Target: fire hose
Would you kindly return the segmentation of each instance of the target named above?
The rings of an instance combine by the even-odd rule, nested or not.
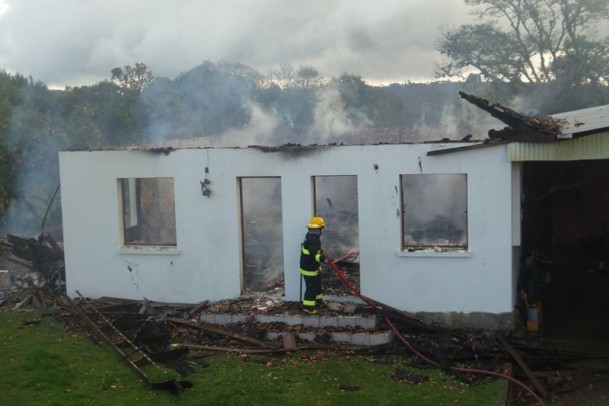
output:
[[[533,396],[538,401],[540,405],[545,406],[544,401],[530,388],[522,382],[506,374],[494,371],[465,367],[457,367],[451,366],[447,368],[455,372],[485,375],[496,377],[506,380],[520,387]],[[347,286],[352,293],[363,301],[368,305],[375,308],[380,308],[370,299],[361,294],[348,280],[335,263],[339,261],[333,261],[325,251],[323,255],[341,281]],[[384,316],[385,321],[401,343],[417,356],[426,362],[438,368],[443,368],[440,364],[415,349],[405,337],[400,333],[395,325],[391,321],[388,316]]]

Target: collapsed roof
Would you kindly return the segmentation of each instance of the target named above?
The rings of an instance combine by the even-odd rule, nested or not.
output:
[[[494,116],[509,126],[501,130],[490,130],[488,134],[491,140],[531,142],[551,142],[560,140],[580,137],[609,130],[609,105],[595,107],[547,116],[526,116],[497,103],[491,103],[483,98],[459,92],[459,96]]]
[[[488,101],[482,98],[464,93],[460,90],[459,95],[466,100],[489,113],[495,118],[509,125],[501,130],[497,130],[491,129],[488,134],[491,140],[514,141],[551,142],[557,140],[558,135],[562,133],[562,126],[567,124],[562,120],[551,117],[528,117],[512,110],[497,103],[492,104]]]

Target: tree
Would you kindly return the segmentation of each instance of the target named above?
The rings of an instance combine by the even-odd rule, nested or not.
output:
[[[133,118],[135,101],[128,95],[123,95],[117,85],[106,80],[91,86],[68,88],[60,95],[59,104],[64,122],[63,128],[67,135],[69,148],[98,148],[102,146],[116,146],[140,142],[139,135]]]
[[[15,188],[15,165],[14,158],[8,146],[9,142],[11,119],[14,110],[21,102],[21,89],[27,85],[27,80],[21,75],[12,75],[3,70],[0,70],[0,218],[7,208],[14,194]]]
[[[144,63],[136,63],[134,67],[128,65],[123,68],[118,67],[111,69],[111,81],[117,85],[123,94],[131,94],[136,98],[141,92],[154,78],[153,74]]]
[[[289,64],[283,64],[278,68],[269,70],[268,77],[268,83],[276,85],[283,89],[285,89],[293,86],[296,80],[296,73],[293,65]]]
[[[205,135],[217,135],[234,128],[243,128],[249,123],[251,110],[249,103],[260,75],[251,68],[241,64],[224,62],[216,63],[206,62],[180,75],[174,80],[163,78],[154,80],[142,93],[137,108],[138,125],[153,141],[190,138]]]
[[[300,66],[296,73],[296,86],[302,88],[318,88],[322,86],[327,83],[326,79],[322,77],[317,69],[311,66]]]
[[[608,85],[607,80],[609,77],[609,65],[608,61],[609,49],[609,44],[604,44],[584,39],[580,39],[577,45],[569,43],[565,49],[564,53],[558,57],[553,61],[553,70],[559,82],[570,83],[575,86],[588,84],[597,86]]]
[[[50,91],[44,83],[31,79],[24,81],[17,78],[19,83],[18,94],[15,99],[16,103],[12,108],[8,133],[3,137],[0,149],[1,173],[6,178],[2,183],[2,201],[3,209],[0,227],[3,231],[14,232],[26,230],[30,231],[40,227],[49,198],[56,189],[59,180],[57,151],[65,147],[65,133],[62,128],[63,121],[59,114],[58,91]]]
[[[282,89],[299,88],[304,88],[308,89],[321,87],[328,83],[328,82],[315,67],[308,65],[303,65],[296,69],[292,64],[282,64],[278,68],[269,70],[266,76],[260,78],[259,87],[266,88],[276,86]]]
[[[473,14],[482,19],[481,23],[464,25],[455,29],[445,30],[437,49],[450,60],[445,64],[438,67],[437,77],[447,77],[462,76],[473,68],[487,80],[514,84],[525,83],[547,83],[561,78],[575,84],[601,83],[606,85],[609,79],[606,68],[609,64],[609,55],[606,51],[609,44],[609,39],[596,40],[592,38],[596,24],[609,16],[609,2],[605,0],[465,0],[466,5],[477,7]]]
[[[144,63],[136,63],[134,67],[128,65],[123,68],[117,67],[111,70],[111,84],[117,87],[119,98],[112,98],[110,93],[106,93],[113,90],[105,83],[101,83],[98,89],[93,89],[95,93],[101,93],[105,95],[105,106],[99,112],[99,118],[103,117],[104,129],[115,134],[111,137],[111,144],[118,145],[138,141],[141,134],[137,133],[134,115],[138,102],[142,93],[146,88],[154,79],[153,73],[149,69]],[[115,130],[122,127],[122,134]]]

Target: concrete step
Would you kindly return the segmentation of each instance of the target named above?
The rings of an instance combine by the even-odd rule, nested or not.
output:
[[[209,324],[226,325],[234,323],[244,323],[250,321],[255,321],[262,324],[277,323],[282,323],[291,326],[301,325],[305,327],[319,328],[328,327],[344,328],[353,327],[358,327],[363,329],[372,330],[376,329],[378,323],[378,319],[376,315],[342,315],[330,314],[324,315],[323,309],[320,314],[316,315],[298,314],[274,314],[270,315],[264,314],[243,315],[239,314],[215,313],[202,313],[200,317],[201,321]]]
[[[389,330],[384,331],[376,331],[356,332],[352,333],[348,332],[329,332],[330,341],[338,343],[354,345],[367,347],[381,345],[389,343],[393,341],[393,333]],[[294,334],[297,341],[304,341],[313,342],[318,338],[318,333],[314,332],[300,331]],[[289,332],[267,332],[267,339],[272,340],[272,341],[281,339]]]
[[[255,314],[239,314],[204,312],[200,314],[200,320],[205,323],[221,326],[227,326],[231,324],[257,323],[270,326],[267,332],[267,340],[280,340],[286,333],[293,332],[297,341],[314,341],[321,335],[333,342],[362,346],[374,346],[390,343],[393,339],[393,333],[389,330],[379,329],[379,316],[372,314],[342,314],[330,311],[326,309],[321,309],[318,315],[309,315],[305,313]]]

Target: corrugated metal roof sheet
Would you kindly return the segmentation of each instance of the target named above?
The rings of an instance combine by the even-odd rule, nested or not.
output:
[[[516,142],[508,144],[508,159],[511,161],[563,161],[578,160],[609,159],[609,131],[590,135],[583,137],[548,143],[530,143]]]
[[[575,135],[592,131],[605,129],[609,129],[609,105],[604,105],[585,109],[568,112],[552,115],[552,117],[561,121],[561,134],[558,138],[570,138]]]

